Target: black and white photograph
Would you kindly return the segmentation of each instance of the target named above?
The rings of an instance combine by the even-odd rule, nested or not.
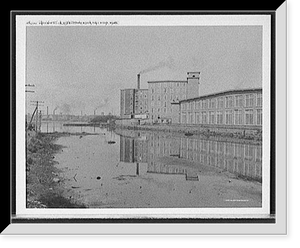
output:
[[[21,15],[16,17],[16,139],[15,192],[15,210],[17,219],[64,219],[139,220],[222,219],[267,219],[269,223],[274,221],[274,191],[272,187],[275,162],[272,157],[272,100],[274,77],[272,50],[274,38],[272,16],[267,14],[252,14],[146,15],[91,15],[54,15]]]
[[[81,208],[185,208],[262,207],[262,132],[263,114],[262,59],[262,26],[136,27],[86,27],[28,26],[26,32],[26,124],[27,128],[26,189],[26,208]]]

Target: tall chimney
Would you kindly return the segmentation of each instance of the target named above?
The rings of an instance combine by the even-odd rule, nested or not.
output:
[[[140,74],[137,74],[137,89],[140,89]]]

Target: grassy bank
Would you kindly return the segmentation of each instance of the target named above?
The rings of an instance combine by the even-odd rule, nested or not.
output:
[[[55,144],[55,142],[60,136],[71,135],[66,133],[41,134],[28,138],[26,166],[26,190],[27,200],[26,204],[27,208],[81,208],[85,207],[84,205],[73,201],[72,199],[64,197],[64,187],[63,183],[64,179],[59,175],[60,171],[55,166],[54,155],[62,150],[62,146]]]

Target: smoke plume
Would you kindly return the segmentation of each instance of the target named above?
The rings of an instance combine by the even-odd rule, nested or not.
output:
[[[157,64],[149,67],[139,72],[139,74],[142,74],[157,70],[163,68],[168,67],[166,68],[172,69],[176,69],[177,67],[174,62],[174,59],[171,57],[168,58],[168,59],[161,61]]]

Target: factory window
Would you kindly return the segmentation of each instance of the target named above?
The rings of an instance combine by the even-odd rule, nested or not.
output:
[[[182,123],[185,124],[186,122],[186,114],[184,112],[182,115]]]
[[[207,124],[206,112],[202,112],[202,124]]]
[[[215,107],[215,99],[211,99],[207,100],[209,101],[209,109],[214,109]]]
[[[251,109],[249,110],[245,110],[245,123],[246,125],[250,125],[254,124],[253,114],[253,110]]]
[[[184,110],[185,110],[185,103],[182,103],[181,105],[181,109]]]
[[[235,107],[242,107],[243,105],[243,95],[239,95],[235,96]]]
[[[233,114],[231,110],[227,111],[225,113],[225,123],[228,125],[232,125],[233,123]]]
[[[243,119],[242,110],[236,110],[235,113],[235,125],[239,125],[243,124]]]
[[[195,108],[195,102],[191,102],[191,110],[194,110]]]
[[[217,124],[223,124],[223,112],[222,111],[218,111],[217,114]]]
[[[225,107],[228,108],[232,108],[233,106],[233,97],[231,96],[227,96],[229,97],[225,97]]]
[[[210,111],[209,114],[209,124],[215,124],[215,112],[214,111]]]
[[[262,94],[258,93],[260,94],[257,94],[257,106],[262,106]]]
[[[245,105],[246,107],[250,107],[254,106],[254,94],[247,94],[245,97]]]
[[[196,123],[199,124],[200,124],[200,114],[198,113],[196,113]]]
[[[257,125],[262,125],[262,111],[263,110],[259,109],[257,111],[257,118],[256,116],[257,120],[256,118]]]
[[[217,101],[217,108],[221,109],[224,108],[224,98],[223,97],[219,97]]]
[[[190,124],[194,124],[194,117],[193,113],[190,113]]]
[[[207,100],[203,100],[202,103],[202,109],[207,109]]]

